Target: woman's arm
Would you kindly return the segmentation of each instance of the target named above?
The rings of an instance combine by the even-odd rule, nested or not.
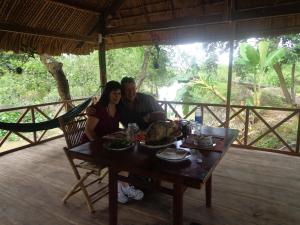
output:
[[[94,130],[99,121],[99,118],[92,116],[88,116],[87,121],[85,128],[85,132],[88,137],[90,141],[94,141],[94,140],[98,139],[98,138]]]

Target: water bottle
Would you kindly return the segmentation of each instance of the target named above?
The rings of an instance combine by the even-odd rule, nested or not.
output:
[[[202,125],[203,123],[201,112],[201,111],[200,107],[198,107],[195,112],[195,122],[198,123]]]
[[[197,135],[201,135],[202,124],[203,122],[201,113],[201,109],[198,107],[195,112],[195,123],[196,121],[195,134]]]

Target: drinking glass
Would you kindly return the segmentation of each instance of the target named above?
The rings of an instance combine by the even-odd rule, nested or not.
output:
[[[196,122],[194,121],[190,121],[190,134],[196,134]]]

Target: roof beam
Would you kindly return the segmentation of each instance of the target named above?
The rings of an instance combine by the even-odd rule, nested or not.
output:
[[[291,3],[289,4],[282,4],[273,6],[256,8],[244,10],[237,10],[235,9],[231,11],[231,19],[230,15],[225,15],[230,17],[225,18],[224,19],[224,15],[202,16],[197,18],[180,18],[173,20],[164,21],[147,24],[138,24],[113,28],[107,28],[107,35],[119,35],[129,33],[133,33],[151,31],[163,30],[183,27],[191,27],[195,26],[213,24],[226,23],[231,21],[253,20],[258,18],[271,17],[279,16],[288,15],[300,14],[300,3]],[[235,7],[234,1],[232,1],[229,7]]]
[[[148,31],[163,30],[176,28],[185,27],[192,27],[194,26],[210,24],[223,23],[223,15],[221,14],[219,15],[206,16],[195,18],[180,18],[167,21],[158,22],[146,24],[137,24],[128,26],[124,26],[120,28],[107,28],[107,34],[108,36],[124,34],[129,33],[143,32]]]
[[[22,26],[14,24],[0,23],[0,31],[3,31],[13,33],[17,33],[24,34],[41,36],[46,37],[59,39],[63,39],[75,41],[82,41],[93,44],[97,43],[97,41],[95,37],[83,36],[80,35],[64,34],[52,31],[41,29],[32,28],[24,26]]]
[[[98,30],[102,29],[103,30],[99,32],[104,32],[106,20],[107,20],[108,16],[116,12],[121,6],[125,1],[126,0],[112,0],[107,3],[104,10],[102,11],[101,16],[99,20],[94,26],[87,34],[89,37],[96,29],[100,29]],[[83,41],[79,43],[78,43],[76,47],[79,48],[83,46],[84,42]]]
[[[112,0],[108,2],[107,3],[101,14],[101,16],[98,22],[91,30],[88,34],[89,35],[94,32],[97,28],[99,29],[99,33],[104,33],[106,29],[106,24],[108,16],[116,12],[121,6],[125,1],[126,0]]]
[[[115,13],[122,5],[126,0],[115,0],[110,3],[112,4],[107,5],[107,6],[103,11],[103,13],[102,13],[105,20],[107,20],[108,16]]]
[[[100,11],[96,9],[91,7],[87,7],[86,5],[82,4],[78,4],[78,1],[72,1],[72,3],[63,1],[61,0],[47,0],[45,1],[51,2],[58,5],[69,8],[81,11],[98,15],[100,14]]]
[[[272,17],[286,15],[300,14],[300,2],[296,2],[298,3],[284,3],[272,6],[263,7],[247,9],[240,10],[236,10],[232,15],[232,20],[249,20],[257,18]]]

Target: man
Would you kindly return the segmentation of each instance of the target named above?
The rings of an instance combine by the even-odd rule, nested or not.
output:
[[[121,80],[122,96],[122,100],[120,108],[121,120],[122,124],[127,128],[128,123],[137,123],[140,129],[145,129],[153,122],[159,120],[165,120],[166,116],[164,111],[162,108],[152,96],[142,93],[136,92],[136,85],[134,79],[130,77],[125,77]]]

